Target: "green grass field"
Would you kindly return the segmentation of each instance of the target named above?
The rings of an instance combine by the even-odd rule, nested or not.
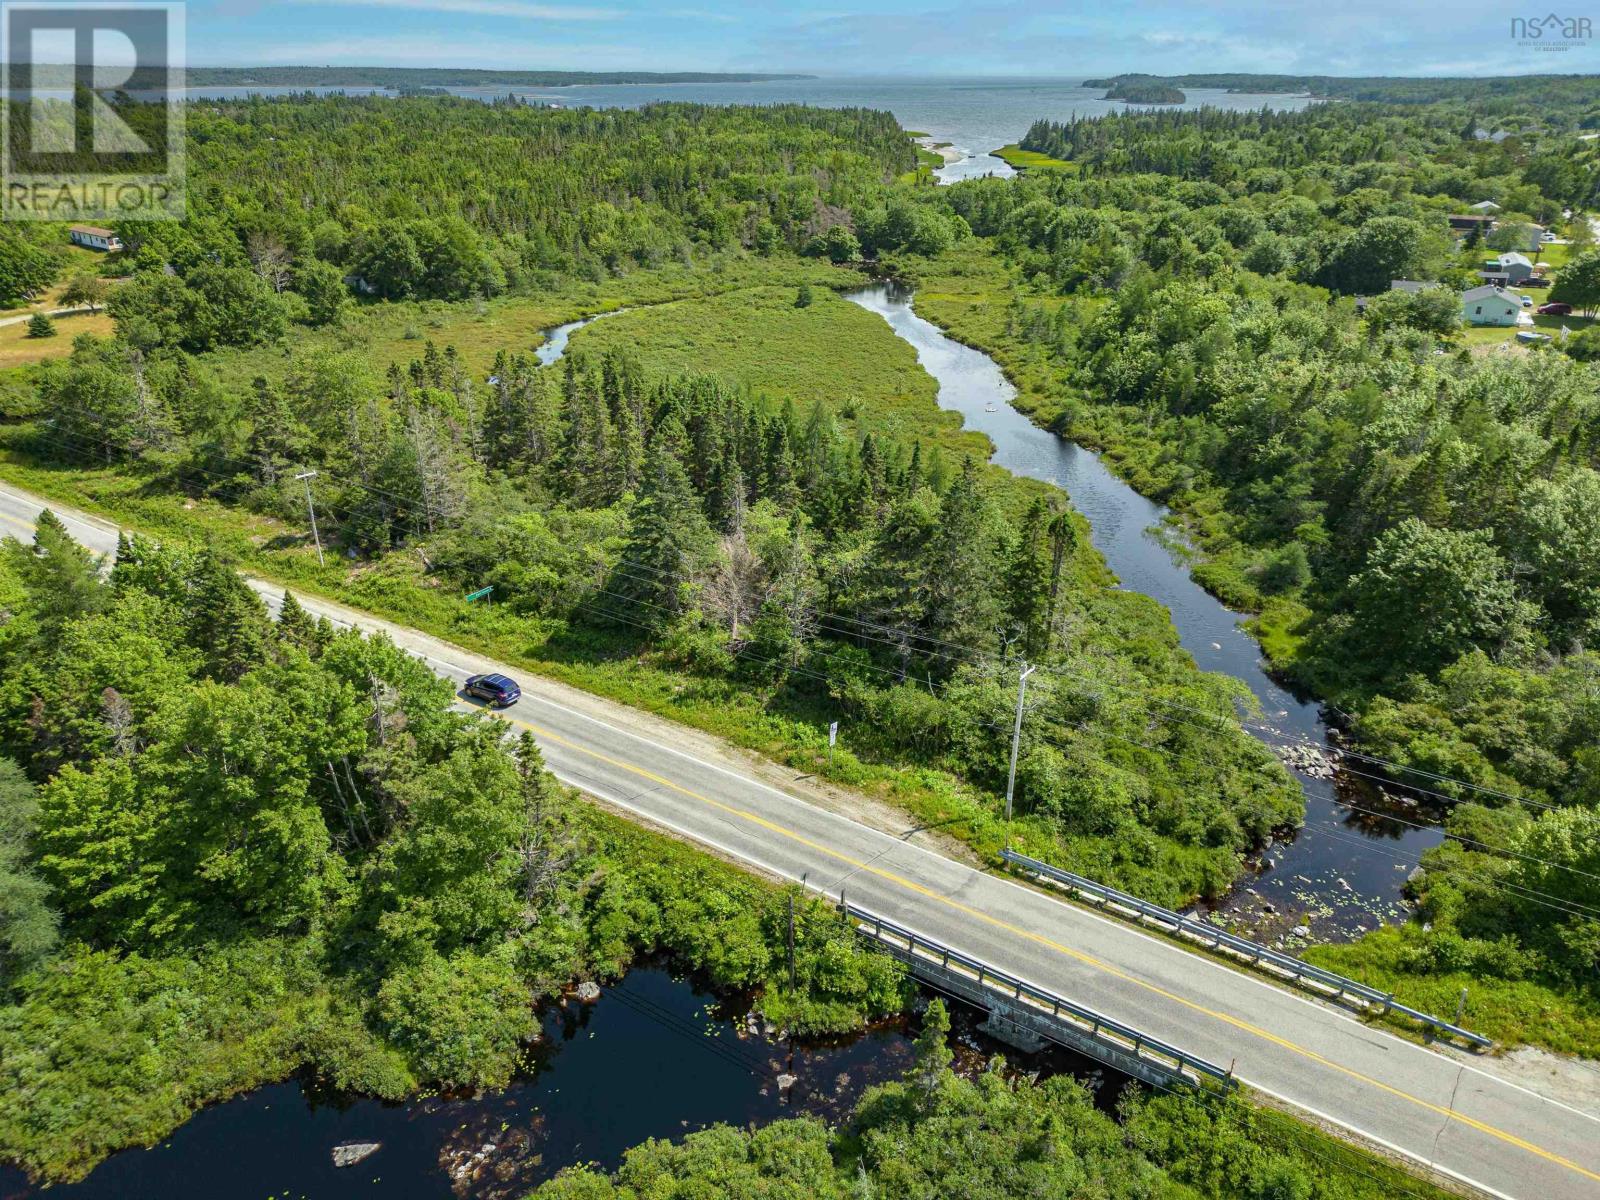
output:
[[[359,351],[381,372],[391,363],[405,364],[421,356],[426,341],[454,345],[471,371],[483,374],[498,352],[528,353],[542,342],[545,329],[577,318],[626,307],[643,306],[778,283],[809,282],[818,293],[867,281],[863,274],[822,261],[785,255],[768,258],[742,256],[717,259],[691,266],[675,263],[594,282],[566,279],[546,292],[477,302],[447,303],[442,301],[363,304],[356,308],[341,327],[316,330],[297,329],[292,338],[297,351],[328,349]],[[219,350],[206,357],[226,372],[279,378],[290,362],[280,346],[247,350]]]
[[[1568,264],[1573,256],[1573,247],[1568,244],[1544,244],[1536,255],[1530,254],[1529,257],[1549,264],[1552,270],[1558,270]]]
[[[649,372],[664,376],[703,372],[747,387],[754,393],[780,403],[789,399],[803,415],[818,401],[860,434],[871,432],[938,445],[947,454],[987,458],[991,448],[983,435],[961,429],[960,416],[937,409],[937,384],[918,363],[914,350],[877,315],[826,290],[814,287],[810,306],[796,307],[797,288],[766,286],[638,309],[578,330],[568,346],[571,353],[637,350],[638,362]]]
[[[58,335],[50,338],[33,338],[28,335],[28,322],[22,321],[0,327],[0,370],[66,356],[71,353],[73,339],[83,332],[109,337],[113,330],[111,318],[103,312],[65,315],[52,318]]]
[[[1035,152],[1022,149],[1014,143],[991,151],[992,155],[1001,159],[1016,170],[1040,170],[1076,172],[1078,168],[1075,163]]]
[[[1516,341],[1516,334],[1529,326],[1463,326],[1458,339],[1465,345],[1472,348],[1510,345],[1521,348],[1522,344]],[[1593,324],[1595,319],[1576,315],[1561,316],[1537,314],[1530,311],[1534,330],[1544,333],[1558,340],[1563,326],[1575,333]],[[1536,306],[1547,302],[1543,297],[1548,293],[1541,291],[1532,291]]]

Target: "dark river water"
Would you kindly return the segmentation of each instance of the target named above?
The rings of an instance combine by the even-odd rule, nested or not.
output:
[[[922,366],[938,381],[940,407],[962,413],[966,426],[986,433],[996,447],[991,460],[1016,474],[1056,484],[1090,521],[1093,541],[1127,590],[1148,594],[1168,608],[1183,646],[1203,669],[1227,674],[1243,683],[1260,705],[1260,715],[1249,717],[1251,731],[1273,746],[1325,746],[1328,734],[1318,705],[1294,695],[1268,675],[1257,642],[1240,627],[1241,616],[1225,607],[1193,580],[1185,563],[1157,535],[1169,512],[1116,477],[1097,455],[1038,426],[1011,405],[1016,391],[991,357],[955,341],[914,312],[909,289],[881,283],[846,297],[885,318],[896,333],[915,348]],[[1347,937],[1405,912],[1401,888],[1422,850],[1438,843],[1442,836],[1418,810],[1395,808],[1354,779],[1319,780],[1296,770],[1307,800],[1306,826],[1295,839],[1269,848],[1258,876],[1228,900],[1223,909],[1244,919],[1260,916],[1264,900],[1278,912],[1262,924],[1269,929],[1305,912],[1321,938]],[[1169,721],[1204,721],[1198,714],[1169,709],[1156,715]]]
[[[514,1200],[567,1166],[593,1162],[614,1169],[627,1149],[650,1138],[674,1139],[714,1123],[744,1126],[807,1113],[832,1121],[845,1117],[868,1086],[899,1078],[912,1062],[912,1023],[901,1019],[834,1043],[786,1041],[751,1030],[745,1005],[726,1004],[661,966],[640,966],[590,1005],[552,1005],[543,1016],[543,1034],[517,1081],[502,1091],[456,1098],[435,1096],[398,1104],[328,1093],[309,1080],[284,1081],[202,1110],[156,1147],[113,1155],[80,1184],[40,1189],[13,1169],[0,1167],[1,1200]],[[1072,1073],[1096,1086],[1097,1103],[1109,1110],[1128,1081],[1062,1049],[1022,1056],[977,1032],[980,1013],[952,1004],[952,1042],[959,1069],[976,1070],[994,1053],[1004,1053],[1019,1073]],[[332,1147],[349,1142],[379,1142],[381,1149],[353,1167],[334,1167]]]

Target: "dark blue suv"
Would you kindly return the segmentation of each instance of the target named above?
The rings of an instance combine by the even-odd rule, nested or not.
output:
[[[520,700],[521,691],[517,682],[502,674],[488,674],[469,677],[463,689],[467,695],[483,700],[493,707],[505,708]]]

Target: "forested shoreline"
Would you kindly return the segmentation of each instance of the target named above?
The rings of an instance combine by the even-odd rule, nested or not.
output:
[[[1178,507],[1206,555],[1195,574],[1229,603],[1260,614],[1255,624],[1278,667],[1342,711],[1363,752],[1394,762],[1391,784],[1452,801],[1449,840],[1417,872],[1418,920],[1319,957],[1387,984],[1410,980],[1442,998],[1454,982],[1493,980],[1518,1032],[1543,1027],[1565,1048],[1593,1045],[1563,1018],[1546,1026],[1539,987],[1569,995],[1574,1015],[1594,1012],[1594,875],[1600,827],[1593,793],[1595,556],[1597,385],[1587,325],[1555,348],[1486,355],[1464,343],[1455,290],[1477,282],[1472,238],[1456,247],[1445,217],[1488,199],[1512,232],[1523,220],[1562,223],[1562,206],[1594,203],[1594,150],[1567,132],[1596,118],[1593,106],[1531,112],[1537,81],[1522,100],[1497,103],[1512,138],[1482,137],[1481,116],[1469,107],[1315,106],[1297,113],[1143,112],[1034,128],[1023,145],[1071,161],[1075,169],[1009,183],[960,183],[939,197],[997,254],[902,265],[945,298],[929,314],[1003,360],[1039,420],[1102,448],[1137,487]],[[1584,302],[1599,260],[1586,219],[1563,225],[1576,241],[1550,295]],[[1420,280],[1412,292],[1386,290],[1393,279]]]
[[[1092,1195],[1112,1198],[1305,1197],[1309,1200],[1385,1200],[1399,1192],[1431,1200],[1450,1195],[1404,1172],[1329,1142],[1322,1135],[1241,1101],[1174,1093],[1125,1093],[1115,1119],[1096,1108],[1087,1087],[1070,1078],[1017,1078],[999,1057],[969,1078],[951,1072],[944,1003],[936,998],[927,1006],[912,1068],[903,1080],[870,1089],[848,1119],[833,1130],[812,1119],[785,1120],[751,1131],[721,1126],[692,1134],[676,1144],[655,1139],[631,1150],[614,1173],[583,1167],[564,1172],[532,1193],[530,1200],[690,1200],[712,1187],[721,1195],[780,1195],[832,1200],[863,1196],[1029,1196]]]

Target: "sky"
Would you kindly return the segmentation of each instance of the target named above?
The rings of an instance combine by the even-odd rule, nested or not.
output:
[[[1562,52],[1549,51],[1553,30],[1533,45],[1513,32],[1512,17],[1552,15],[1503,0],[1433,0],[1158,0],[956,4],[845,0],[813,4],[744,0],[193,0],[187,6],[188,60],[193,65],[338,64],[592,70],[796,71],[828,75],[981,75],[1056,76],[1136,70],[1158,73],[1230,71],[1343,74],[1514,74],[1600,71],[1600,38],[1589,36]],[[1600,29],[1600,0],[1562,1],[1554,16],[1583,17]]]

